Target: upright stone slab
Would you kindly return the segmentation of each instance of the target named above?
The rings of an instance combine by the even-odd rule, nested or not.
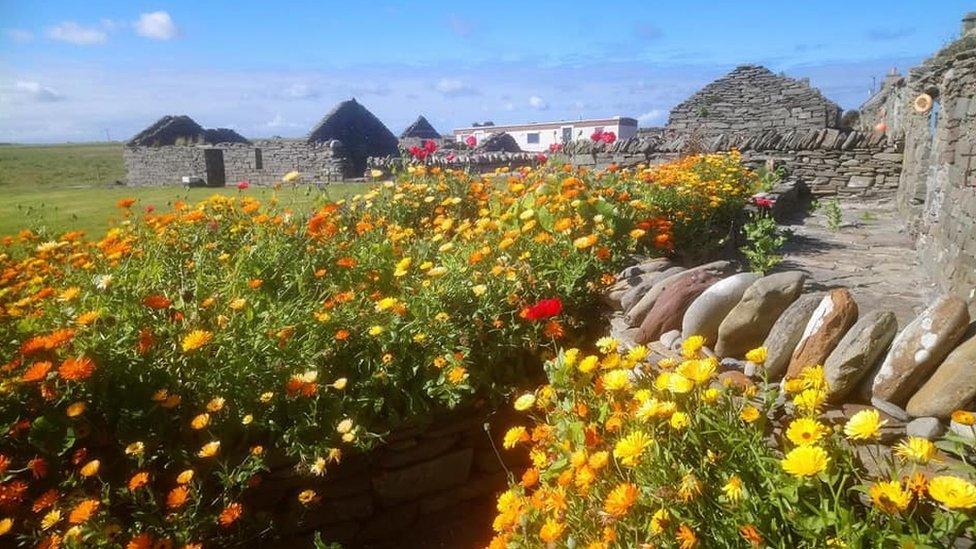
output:
[[[749,272],[731,276],[716,283],[700,295],[688,308],[683,318],[681,327],[682,337],[686,338],[692,335],[700,335],[705,337],[708,346],[714,346],[717,338],[719,326],[729,312],[741,299],[745,291],[759,279],[760,274]]]
[[[893,313],[886,311],[874,311],[863,317],[848,331],[828,357],[824,365],[824,371],[828,387],[828,399],[834,402],[841,402],[854,389],[863,378],[869,374],[888,348],[897,333],[897,320]]]
[[[628,308],[623,310],[625,313],[624,318],[628,325],[634,327],[639,327],[640,323],[653,305],[654,302],[667,285],[678,276],[687,271],[683,267],[677,266],[673,266],[668,268],[661,272],[653,285],[643,293],[637,301]],[[640,315],[640,320],[636,322],[632,321],[635,315]]]
[[[657,339],[664,333],[670,330],[679,329],[685,312],[692,302],[711,286],[718,282],[719,278],[706,270],[702,270],[681,279],[680,283],[673,284],[664,290],[644,319],[637,334],[636,341],[643,344]]]
[[[830,291],[822,300],[812,315],[791,358],[787,373],[787,378],[797,377],[806,367],[822,365],[849,329],[857,321],[858,311],[856,303],[848,290],[841,288]]]
[[[767,350],[767,358],[764,364],[769,380],[778,380],[785,374],[793,353],[803,334],[805,328],[810,318],[822,299],[822,294],[811,294],[800,297],[790,305],[776,321],[763,343]]]
[[[725,357],[743,357],[748,351],[761,345],[780,316],[801,294],[806,275],[797,271],[790,271],[766,276],[753,283],[744,293],[741,300],[728,313],[719,326],[715,348],[717,355]]]
[[[943,418],[949,417],[953,411],[963,408],[976,397],[976,336],[973,336],[953,350],[925,383],[909,400],[906,409],[911,416],[918,417],[929,416]]]
[[[953,295],[946,295],[939,298],[898,335],[873,381],[872,395],[903,406],[915,391],[952,350],[963,335],[970,320],[966,303],[960,298]]]
[[[674,271],[679,268],[669,269],[672,273],[655,284],[631,309],[627,311],[625,317],[631,326],[640,326],[646,316],[653,306],[655,302],[664,290],[675,283],[679,283],[695,273],[705,271],[717,277],[725,276],[733,271],[733,266],[731,262],[722,260],[701,265],[685,271]]]

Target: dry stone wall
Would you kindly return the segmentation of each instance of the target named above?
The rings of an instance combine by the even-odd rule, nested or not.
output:
[[[207,149],[221,150],[226,185],[245,180],[254,185],[272,185],[293,169],[299,171],[307,183],[326,183],[363,175],[352,173],[342,145],[339,141],[309,143],[304,140],[270,139],[257,140],[252,143],[219,143],[214,145],[186,146],[126,146],[123,155],[129,185],[146,186],[180,185],[184,176],[195,177],[207,180],[207,169],[205,155]]]
[[[643,133],[633,138],[609,144],[590,142],[573,142],[563,150],[573,164],[602,169],[612,164],[625,166],[643,163],[655,164],[673,160],[691,146],[707,152],[739,150],[745,162],[757,166],[770,161],[784,168],[791,177],[805,183],[814,194],[839,194],[848,196],[873,197],[893,196],[898,186],[902,157],[902,143],[888,140],[879,133],[825,128],[818,130],[804,130],[781,132],[771,130],[755,134],[719,135],[692,143],[695,137],[687,133],[661,130]]]
[[[971,312],[976,313],[976,180],[976,36],[976,30],[964,26],[964,35],[911,71],[905,78],[893,77],[862,109],[865,123],[883,124],[894,138],[904,141],[904,163],[897,193],[897,203],[917,241],[920,263],[941,289],[969,301]],[[923,94],[931,99],[930,108],[916,108],[929,104]]]

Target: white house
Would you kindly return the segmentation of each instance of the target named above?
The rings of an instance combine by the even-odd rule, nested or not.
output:
[[[590,139],[591,135],[597,131],[614,133],[618,139],[626,139],[636,135],[638,123],[636,119],[618,116],[609,118],[530,123],[524,124],[476,126],[457,129],[453,131],[456,141],[464,142],[472,135],[480,142],[490,134],[504,132],[512,136],[523,151],[547,151],[552,144],[564,144],[572,141]]]

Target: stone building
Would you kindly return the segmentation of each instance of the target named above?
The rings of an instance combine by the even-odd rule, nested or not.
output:
[[[442,136],[434,128],[425,117],[421,115],[400,134],[400,139],[430,139],[439,140]]]
[[[698,132],[705,138],[725,134],[746,134],[769,130],[784,132],[791,130],[816,130],[839,127],[842,108],[826,98],[806,81],[775,74],[762,66],[742,65],[698,91],[671,111],[667,128],[678,132]]]
[[[916,236],[920,263],[942,290],[954,292],[962,298],[972,300],[976,293],[976,155],[976,12],[964,16],[961,36],[902,77],[896,74],[889,76],[877,94],[862,106],[862,120],[887,133],[890,139],[904,142],[903,164],[896,198],[899,209],[906,217],[910,231]],[[971,309],[976,313],[976,301]]]
[[[198,181],[205,185],[217,187],[242,181],[258,185],[268,185],[280,180],[288,172],[298,170],[307,183],[324,183],[363,176],[367,157],[398,155],[397,139],[375,116],[353,99],[339,103],[310,133],[307,139],[269,139],[249,140],[229,129],[205,129],[187,116],[165,116],[132,138],[126,145],[123,152],[127,184],[150,186],[177,185]]]

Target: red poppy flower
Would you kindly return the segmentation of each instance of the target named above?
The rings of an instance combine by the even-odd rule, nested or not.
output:
[[[244,180],[237,182],[237,188],[240,190],[244,190],[250,187],[249,181],[245,180]]]
[[[477,144],[477,139],[475,136],[471,135],[471,136],[466,137],[465,142],[468,146],[474,148]]]
[[[616,141],[616,133],[612,132],[603,132],[600,138],[601,141],[606,144],[611,144]]]
[[[437,149],[437,144],[432,140],[425,140],[423,143],[423,149],[428,153],[434,153]]]
[[[559,298],[542,299],[536,303],[525,308],[520,312],[523,319],[534,321],[540,320],[556,316],[561,313],[563,305]]]
[[[536,155],[536,160],[537,160],[539,164],[544,164],[547,162],[548,158],[545,154],[540,153]]]

